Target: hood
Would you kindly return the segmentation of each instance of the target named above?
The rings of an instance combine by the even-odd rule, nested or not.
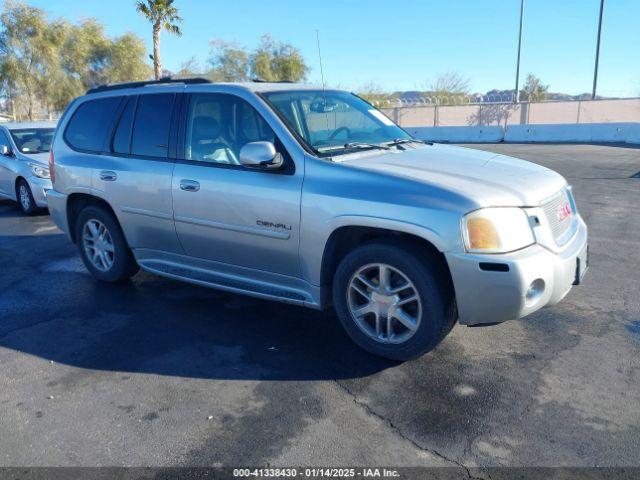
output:
[[[558,173],[533,163],[507,156],[468,148],[436,144],[403,151],[391,151],[371,156],[362,156],[343,160],[344,164],[377,172],[409,179],[455,192],[472,200],[480,206],[537,206],[544,200],[561,190],[566,184],[566,180]]]
[[[49,152],[41,152],[43,153],[28,154],[20,153],[19,155],[21,160],[28,162],[37,163],[41,164],[46,167],[48,167],[49,156]]]

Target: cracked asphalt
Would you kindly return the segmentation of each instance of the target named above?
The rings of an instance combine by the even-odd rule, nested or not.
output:
[[[640,171],[640,150],[626,147],[574,145],[496,145],[471,146],[524,158],[550,167],[565,175],[574,187],[578,207],[590,227],[591,268],[582,286],[575,288],[562,303],[520,320],[483,328],[457,327],[435,351],[415,361],[399,364],[372,357],[351,344],[333,315],[206,289],[142,273],[122,285],[96,284],[85,271],[73,245],[57,230],[48,216],[22,217],[9,202],[0,202],[0,466],[199,466],[375,466],[640,466],[640,254],[640,179],[630,177]]]

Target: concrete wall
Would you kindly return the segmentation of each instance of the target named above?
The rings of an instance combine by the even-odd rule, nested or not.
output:
[[[632,99],[527,103],[490,103],[448,106],[429,105],[410,107],[400,107],[384,110],[388,116],[419,138],[426,140],[458,142],[510,141],[571,142],[622,142],[640,144],[640,98]]]
[[[530,125],[510,125],[505,128],[500,126],[411,127],[406,130],[420,140],[440,142],[463,143],[488,143],[509,142],[514,143],[543,142],[588,143],[624,143],[640,145],[640,123],[594,123],[592,124],[552,124]]]

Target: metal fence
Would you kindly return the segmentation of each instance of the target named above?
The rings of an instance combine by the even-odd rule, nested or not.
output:
[[[553,94],[533,93],[529,94],[521,92],[517,102],[516,101],[514,92],[505,92],[501,93],[473,94],[428,94],[411,97],[404,96],[400,97],[387,96],[381,95],[377,98],[370,98],[369,101],[378,108],[394,108],[428,106],[432,106],[436,105],[441,106],[463,105],[497,103],[517,103],[552,102],[590,101],[590,96],[586,95],[582,96],[573,96],[557,94]]]

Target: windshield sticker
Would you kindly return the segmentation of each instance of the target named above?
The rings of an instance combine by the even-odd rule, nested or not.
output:
[[[381,112],[377,110],[373,109],[369,109],[368,112],[387,126],[393,126],[394,124],[388,117]]]

